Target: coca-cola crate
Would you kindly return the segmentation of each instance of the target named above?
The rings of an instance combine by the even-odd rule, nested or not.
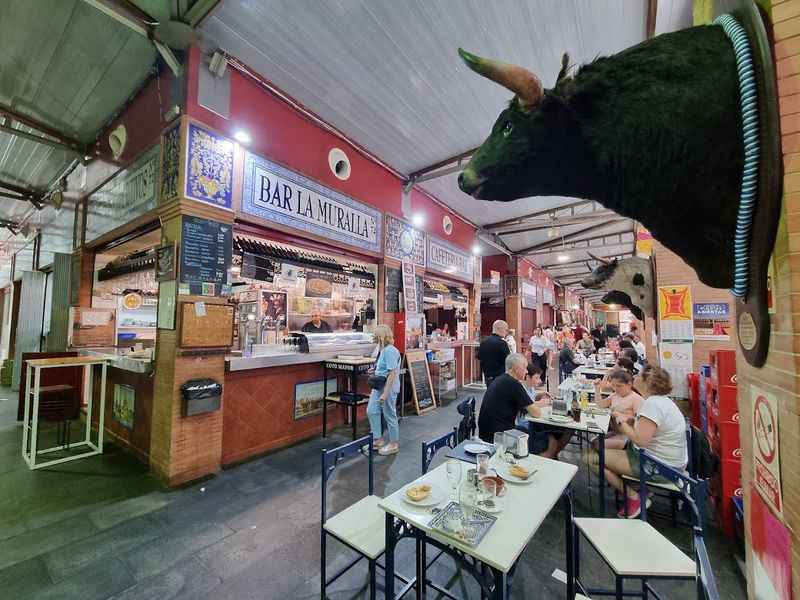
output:
[[[706,414],[707,432],[710,437],[716,436],[715,425],[717,421],[717,415],[715,411],[715,405],[711,402],[709,402],[706,407]]]
[[[731,350],[715,350],[710,353],[711,373],[711,378],[719,385],[736,385],[736,358],[735,351]]]
[[[727,386],[719,386],[714,392],[712,400],[715,406],[717,416],[719,421],[731,421],[738,422],[739,418],[737,398],[738,387],[734,386]]]
[[[713,429],[712,444],[720,459],[724,461],[727,460],[741,460],[741,448],[738,423],[728,422],[721,422],[715,420]]]
[[[743,497],[743,490],[741,480],[741,459],[725,459],[720,461],[720,495],[728,498]]]
[[[700,408],[699,379],[699,374],[695,373],[689,373],[687,376],[687,382],[689,391],[691,412],[691,424],[699,429],[701,425]]]

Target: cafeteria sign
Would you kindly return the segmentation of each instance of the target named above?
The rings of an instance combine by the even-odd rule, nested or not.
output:
[[[696,339],[709,339],[728,340],[730,327],[730,307],[728,303],[694,303],[693,308],[694,331]]]
[[[432,269],[472,282],[473,278],[473,259],[472,255],[457,248],[441,240],[428,235],[427,267]]]
[[[248,152],[245,156],[244,180],[242,194],[241,211],[264,219],[376,253],[381,252],[382,216],[379,211],[268,160]]]

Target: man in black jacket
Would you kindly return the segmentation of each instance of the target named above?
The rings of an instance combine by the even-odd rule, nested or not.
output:
[[[510,354],[510,350],[504,338],[508,335],[509,326],[504,320],[496,320],[493,324],[492,329],[492,333],[481,341],[477,355],[487,388],[488,388],[494,379],[501,375],[505,372],[505,359]]]

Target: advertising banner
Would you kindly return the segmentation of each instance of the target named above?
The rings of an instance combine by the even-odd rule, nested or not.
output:
[[[731,327],[730,316],[730,304],[726,302],[719,303],[693,303],[694,339],[725,340],[730,339],[729,332]]]

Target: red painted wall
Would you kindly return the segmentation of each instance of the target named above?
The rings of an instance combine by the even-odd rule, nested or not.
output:
[[[202,62],[202,55],[196,47],[190,51],[187,78],[187,114],[230,137],[239,129],[247,130],[251,137],[250,150],[282,164],[329,187],[390,214],[401,216],[402,180],[380,165],[366,157],[345,141],[324,129],[269,92],[253,78],[233,68],[229,68],[231,81],[230,98],[230,118],[226,119],[197,104],[198,72]],[[426,216],[424,230],[468,250],[473,244],[475,229],[454,213],[443,208],[424,193],[413,189],[411,197],[412,211],[422,213]],[[328,166],[328,153],[333,146],[345,150],[351,162],[351,177],[346,181],[338,180]],[[449,214],[453,222],[453,235],[446,236],[442,229],[442,216]]]

